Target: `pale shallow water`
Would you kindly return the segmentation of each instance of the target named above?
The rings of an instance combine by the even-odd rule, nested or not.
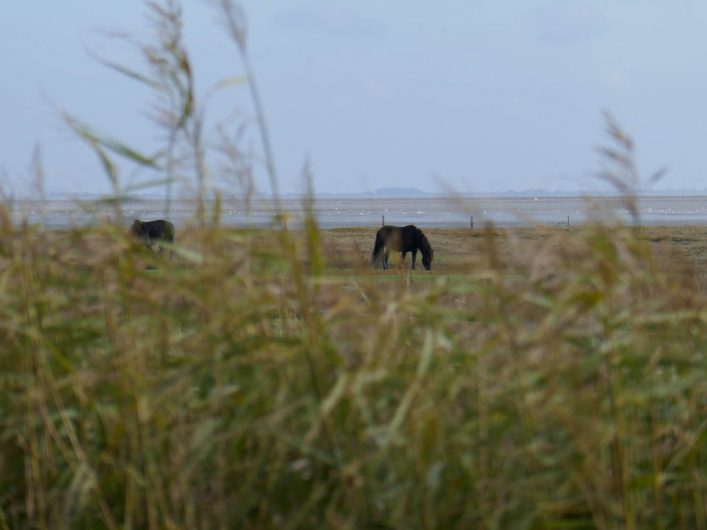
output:
[[[414,224],[424,227],[468,227],[473,217],[474,226],[481,226],[487,221],[501,227],[568,224],[581,224],[596,218],[605,219],[615,217],[631,223],[631,216],[624,202],[620,198],[606,197],[588,199],[568,197],[505,197],[494,197],[449,199],[439,198],[322,198],[315,201],[313,210],[321,228],[376,226],[382,223],[397,225]],[[115,210],[109,206],[66,200],[16,201],[10,213],[16,224],[26,219],[31,223],[41,224],[51,229],[90,225],[109,218],[116,219]],[[707,225],[707,196],[663,196],[640,198],[637,204],[640,223],[648,225]],[[137,201],[122,205],[122,222],[129,224],[135,219],[146,220],[169,217],[178,227],[194,220],[196,210],[193,201],[174,201],[167,216],[162,200]],[[221,209],[221,224],[233,226],[269,226],[273,224],[274,209],[269,201],[253,201],[250,212],[241,201],[223,201]],[[300,226],[303,217],[303,208],[300,200],[287,199],[282,202],[292,227]]]

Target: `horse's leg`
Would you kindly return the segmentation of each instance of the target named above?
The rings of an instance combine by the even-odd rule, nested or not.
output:
[[[371,261],[371,265],[375,267],[378,262],[382,262],[382,253],[384,249],[384,244],[383,239],[379,231],[376,235],[374,247],[372,254]]]
[[[408,251],[402,251],[402,257],[400,267],[403,267],[404,265],[405,260],[407,252]]]
[[[389,255],[389,249],[386,248],[384,255],[384,263],[383,268],[387,270],[389,267],[389,261],[388,263]]]
[[[412,268],[414,271],[415,267],[417,253],[417,249],[413,249],[415,250],[412,250]]]

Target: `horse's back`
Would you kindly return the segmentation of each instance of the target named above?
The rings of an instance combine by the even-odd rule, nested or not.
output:
[[[418,238],[421,231],[419,228],[414,225],[407,225],[403,227],[402,226],[401,230],[405,239],[405,240],[412,241]]]
[[[175,229],[173,224],[166,220],[158,219],[160,220],[146,221],[135,220],[131,228],[131,233],[137,237],[147,241],[158,240],[169,242],[174,242],[175,234]]]
[[[376,232],[377,237],[380,237],[384,239],[389,236],[389,235],[394,229],[399,228],[394,226],[389,225],[385,225],[378,229],[377,234]]]
[[[377,237],[381,238],[386,248],[390,250],[397,251],[401,250],[404,242],[402,237],[403,233],[401,227],[386,225],[378,229]]]

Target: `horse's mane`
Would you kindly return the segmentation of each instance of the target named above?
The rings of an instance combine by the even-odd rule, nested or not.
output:
[[[420,228],[416,228],[418,236],[420,240],[420,247],[423,252],[428,255],[431,255],[432,249],[430,244],[427,238]]]

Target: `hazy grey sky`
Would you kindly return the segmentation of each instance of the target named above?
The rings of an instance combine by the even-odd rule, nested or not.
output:
[[[636,140],[639,165],[647,173],[667,165],[670,171],[656,187],[707,189],[707,1],[694,0],[442,0],[438,2],[359,0],[254,0],[242,2],[249,16],[249,46],[269,122],[283,191],[302,190],[301,167],[309,154],[317,192],[349,192],[403,185],[435,192],[443,181],[462,191],[598,188],[592,173],[599,167],[595,147],[606,143],[602,110],[609,110]],[[75,192],[106,190],[106,182],[91,152],[69,132],[58,117],[58,109],[68,110],[101,131],[149,150],[160,134],[145,117],[150,100],[144,89],[93,61],[86,50],[139,67],[139,60],[97,30],[112,29],[148,36],[147,9],[141,0],[6,1],[0,9],[0,46],[3,70],[0,85],[0,164],[20,192],[25,188],[33,145],[42,143],[49,190]],[[222,78],[243,73],[238,57],[207,1],[185,1],[185,32],[202,92]],[[214,99],[210,108],[211,125],[240,111],[241,121],[252,122],[253,112],[246,87],[236,87]],[[258,177],[259,188],[269,189],[261,170]]]

